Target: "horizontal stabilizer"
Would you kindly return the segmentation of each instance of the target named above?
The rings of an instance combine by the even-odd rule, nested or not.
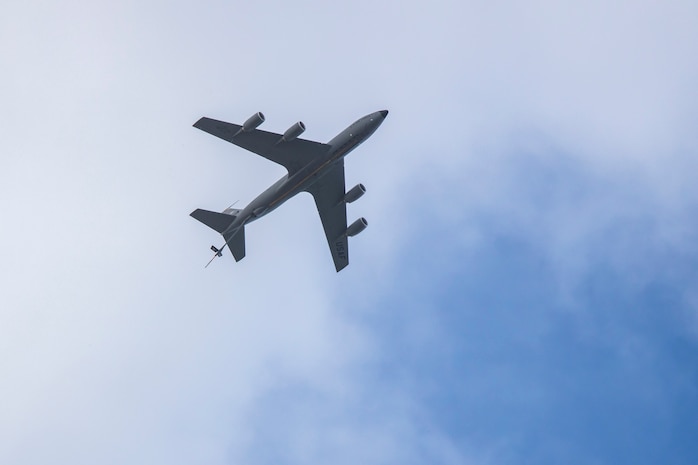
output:
[[[241,259],[245,257],[245,238],[244,227],[240,227],[238,230],[231,234],[225,234],[224,238],[228,247],[233,255],[236,261],[240,261]]]
[[[210,211],[201,209],[197,209],[189,215],[220,233],[222,234],[233,222],[236,218],[236,216],[227,214]]]

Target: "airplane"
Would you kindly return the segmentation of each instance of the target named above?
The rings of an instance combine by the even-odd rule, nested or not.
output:
[[[368,225],[366,218],[360,218],[347,227],[346,205],[360,198],[366,191],[364,184],[358,184],[348,191],[345,190],[344,157],[373,134],[388,115],[388,110],[382,110],[367,115],[357,120],[326,144],[298,138],[307,128],[300,120],[282,134],[256,129],[266,120],[262,112],[257,112],[240,125],[233,124],[204,117],[198,120],[193,126],[281,165],[289,172],[242,209],[227,208],[220,213],[201,209],[195,210],[189,215],[221,234],[226,242],[220,247],[211,246],[214,255],[210,262],[222,255],[223,249],[227,246],[237,262],[245,257],[245,226],[269,213],[300,192],[309,192],[314,198],[337,273],[349,264],[348,238],[361,233]]]

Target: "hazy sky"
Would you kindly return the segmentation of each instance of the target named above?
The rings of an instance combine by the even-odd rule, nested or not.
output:
[[[694,464],[698,458],[698,279],[698,90],[698,4],[691,1],[452,1],[99,2],[31,1],[4,4],[0,22],[0,275],[0,464],[302,464]],[[369,192],[349,208],[349,221],[365,215],[370,228],[351,241],[351,265],[336,274],[311,196],[303,193],[247,229],[247,258],[236,264],[229,254],[203,269],[219,236],[187,215],[196,207],[220,211],[238,199],[242,206],[283,174],[283,168],[190,127],[201,115],[239,123],[258,110],[267,116],[263,129],[280,132],[299,119],[307,125],[306,138],[325,142],[362,115],[385,108],[391,112],[381,128],[346,160],[347,184],[365,183]]]

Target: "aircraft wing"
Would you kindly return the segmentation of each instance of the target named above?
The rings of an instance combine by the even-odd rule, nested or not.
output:
[[[309,163],[315,157],[325,154],[330,147],[326,144],[297,138],[293,140],[281,142],[282,135],[257,129],[247,132],[242,132],[240,125],[225,122],[203,117],[194,124],[195,127],[277,163],[285,167],[291,175]]]
[[[345,234],[347,227],[346,204],[343,200],[345,193],[344,159],[340,159],[329,171],[306,190],[313,195],[337,272],[341,270],[348,265],[348,240]]]

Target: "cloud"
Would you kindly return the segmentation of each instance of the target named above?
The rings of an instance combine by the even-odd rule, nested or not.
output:
[[[16,4],[2,20],[4,131],[0,169],[0,201],[7,220],[0,234],[2,297],[1,328],[2,461],[10,463],[102,463],[355,462],[508,463],[529,456],[545,461],[619,461],[633,444],[648,444],[653,435],[666,447],[683,459],[692,453],[682,435],[667,438],[664,431],[689,431],[695,399],[689,362],[696,349],[683,324],[692,321],[695,250],[695,83],[693,3],[615,2],[565,6],[545,1],[529,3],[431,3],[361,2],[339,6],[313,3],[80,5]],[[368,217],[371,229],[352,242],[352,267],[334,276],[311,200],[301,196],[249,229],[247,259],[234,265],[229,256],[204,272],[208,242],[219,238],[186,216],[194,207],[221,209],[238,199],[243,204],[281,175],[277,168],[189,127],[201,115],[237,121],[260,109],[267,115],[266,129],[280,131],[302,118],[309,138],[327,140],[355,118],[382,107],[391,110],[388,121],[347,163],[347,183],[365,182],[370,192],[349,214]]]

